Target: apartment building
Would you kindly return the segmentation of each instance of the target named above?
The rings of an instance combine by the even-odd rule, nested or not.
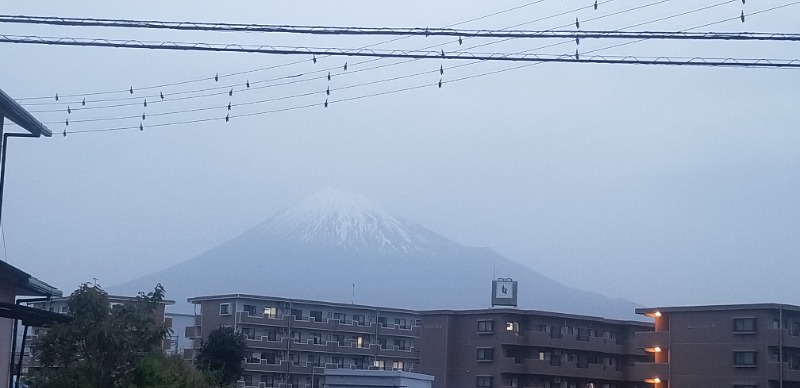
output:
[[[24,334],[24,341],[22,341],[23,331],[18,332],[19,338],[17,342],[18,346],[15,350],[17,355],[22,352],[21,374],[26,375],[29,369],[39,367],[38,362],[31,357],[31,350],[30,345],[34,343],[37,338],[47,330],[45,327],[32,327]],[[42,300],[33,301],[27,303],[28,307],[38,310],[46,311],[62,315],[66,315],[69,311],[68,307],[69,297],[60,296]],[[165,310],[167,305],[171,305],[175,302],[171,300],[165,300],[156,307],[153,318],[156,322],[164,322],[168,328],[172,329],[172,318],[167,316]],[[137,297],[126,296],[108,295],[109,302],[111,306],[122,304],[133,303],[137,301]],[[176,337],[172,336],[162,341],[162,349],[169,351],[175,348]],[[18,344],[27,344],[25,347]]]
[[[540,311],[505,308],[457,311],[443,310],[421,312],[422,328],[420,340],[420,373],[434,375],[433,388],[483,388],[506,387],[567,388],[636,388],[649,386],[645,381],[631,376],[628,371],[632,365],[653,360],[653,355],[638,347],[634,340],[638,332],[653,331],[653,325],[645,322],[625,321]]]
[[[194,326],[186,328],[186,337],[195,339],[195,349],[212,330],[222,326],[231,326],[246,336],[248,345],[244,373],[240,383],[247,387],[321,387],[324,382],[323,372],[327,369],[369,369],[413,372],[419,370],[419,352],[417,347],[420,333],[418,312],[401,309],[240,294],[195,297],[187,300],[195,305],[196,319]],[[194,350],[185,350],[185,358],[193,358]]]
[[[653,353],[655,357],[651,362],[636,364],[632,371],[634,377],[646,380],[659,388],[675,387],[734,388],[800,388],[800,306],[780,304],[741,304],[702,306],[648,308],[636,309],[637,313],[652,318],[655,324],[655,331],[647,333],[643,332],[636,333],[637,345]]]

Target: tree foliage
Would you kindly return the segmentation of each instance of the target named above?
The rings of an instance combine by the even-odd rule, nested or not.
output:
[[[51,388],[70,387],[102,388],[117,387],[130,387],[134,382],[135,372],[171,332],[164,324],[153,319],[159,303],[164,301],[165,291],[159,283],[149,294],[140,293],[133,302],[111,306],[107,293],[98,285],[83,284],[68,299],[68,314],[72,319],[69,323],[57,324],[46,330],[33,345],[33,354],[43,367],[30,380],[35,387]]]
[[[243,374],[243,367],[242,362],[245,356],[247,346],[245,337],[240,333],[235,332],[232,327],[221,327],[211,331],[208,337],[201,345],[196,358],[196,363],[200,368],[217,377],[217,382],[222,385],[228,385],[233,383]]]
[[[172,388],[210,388],[214,386],[211,383],[212,378],[197,369],[190,363],[185,361],[178,355],[167,355],[159,349],[153,349],[148,356],[143,359],[138,368],[134,371],[133,382],[129,388],[147,387]]]

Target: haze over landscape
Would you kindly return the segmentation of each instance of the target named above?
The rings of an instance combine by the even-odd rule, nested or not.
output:
[[[114,292],[136,292],[164,282],[168,298],[181,301],[198,293],[252,293],[349,302],[355,282],[354,302],[415,307],[486,307],[492,274],[519,279],[522,307],[622,317],[632,314],[632,304],[671,305],[767,302],[798,304],[800,261],[800,121],[797,117],[799,72],[794,70],[569,64],[549,63],[512,70],[513,65],[490,62],[458,67],[465,62],[384,60],[366,65],[354,58],[259,55],[24,45],[0,44],[0,88],[15,98],[47,96],[41,105],[20,101],[57,134],[51,139],[10,139],[3,213],[2,259],[69,293],[83,282],[97,281]],[[743,7],[749,14],[783,2],[730,2],[699,12],[651,22],[713,3],[673,0],[639,8],[640,1],[619,0],[576,11],[564,1],[510,2],[451,1],[274,3],[198,1],[193,7],[157,1],[50,1],[4,3],[5,14],[311,25],[442,26],[473,20],[458,27],[552,29],[582,20],[581,29],[610,30],[643,23],[639,29],[680,31],[724,19],[733,19],[707,28],[722,32],[759,31],[800,32],[798,6],[737,19]],[[187,33],[0,24],[0,34],[289,45],[360,47],[389,40],[372,37],[300,37],[283,35]],[[783,58],[797,54],[777,44],[744,42],[642,42],[606,49],[613,42],[580,41],[580,51],[612,55]],[[92,116],[78,109],[82,99],[64,95],[107,92],[91,99],[136,98],[134,105]],[[439,44],[444,51],[460,47],[451,39],[429,36],[376,45],[388,49],[413,49]],[[477,50],[518,52],[551,43],[513,40]],[[165,102],[143,107],[144,86],[169,85],[146,93],[165,93]],[[224,88],[201,101],[172,98],[190,90]],[[536,52],[573,55],[577,45],[571,40]],[[269,80],[309,81],[247,91],[244,85]],[[274,109],[274,113],[223,120],[232,101],[234,114]],[[194,120],[208,117],[215,120],[168,127],[154,127],[169,120]],[[367,98],[358,97],[419,85],[428,87]],[[271,99],[278,100],[257,109],[243,103]],[[332,72],[332,80],[308,78],[322,70]],[[134,130],[102,131],[115,126],[133,126]],[[326,99],[351,101],[322,107]],[[430,71],[422,77],[385,80]],[[312,108],[279,111],[307,103]],[[356,89],[353,84],[378,82]]]
[[[189,297],[237,293],[399,307],[411,309],[449,309],[484,308],[490,305],[491,279],[511,277],[520,282],[520,307],[632,319],[634,304],[567,287],[486,248],[471,248],[455,243],[415,223],[394,217],[362,195],[326,188],[293,207],[279,213],[241,235],[196,257],[164,270],[109,289],[116,294],[131,294],[161,282],[178,302],[175,309],[192,311],[184,302]]]

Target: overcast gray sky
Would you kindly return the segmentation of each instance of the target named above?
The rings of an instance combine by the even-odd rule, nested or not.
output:
[[[328,81],[318,80],[206,98],[150,105],[144,130],[62,135],[68,102],[74,108],[75,98],[62,98],[59,105],[27,106],[29,110],[57,110],[34,114],[59,134],[50,139],[10,140],[4,210],[5,253],[9,262],[68,292],[93,277],[110,286],[184,261],[232,237],[325,186],[363,193],[396,215],[410,219],[465,245],[490,247],[565,284],[650,305],[757,302],[764,301],[800,304],[800,259],[800,120],[798,116],[800,71],[790,70],[543,64],[436,87],[438,72],[346,90],[340,87],[444,68],[444,81],[516,66],[502,63],[482,63],[450,69],[464,61],[415,61],[357,73],[352,71],[401,61],[385,60],[362,64],[359,58],[319,58],[317,65],[305,57],[0,44],[0,87],[16,98],[127,89],[206,78],[203,82],[160,88],[167,97],[182,91],[291,76],[333,67],[331,101],[428,83],[431,87],[322,107]],[[462,28],[502,28],[547,17],[519,28],[550,29],[583,20],[582,29],[617,29],[722,2],[708,10],[637,27],[642,30],[681,30],[790,2],[605,0],[598,7],[546,18],[593,2],[587,1],[314,1],[310,2],[216,1],[169,2],[141,1],[20,1],[3,4],[5,14],[286,24],[416,27],[444,26],[528,3],[526,7],[467,24]],[[0,24],[1,34],[326,46],[353,48],[390,39],[385,37],[360,38],[59,28]],[[617,55],[800,58],[798,43],[740,43],[640,42],[597,53]],[[703,29],[715,31],[799,32],[800,4]],[[139,104],[102,111],[72,112],[70,130],[138,126],[141,119],[76,123],[81,118],[137,116],[145,109]],[[151,128],[146,125],[224,115],[229,100],[236,115],[318,102],[317,107],[237,119]],[[447,51],[459,48],[450,38],[401,39],[378,47],[412,49],[438,44]],[[475,49],[482,52],[530,50],[553,41],[517,40]],[[313,92],[312,96],[238,108],[235,103]],[[211,81],[214,76],[290,63],[305,58],[304,62]],[[586,52],[620,42],[583,40],[579,50]],[[214,110],[158,117],[153,113],[217,106]],[[574,41],[536,52],[573,54]],[[462,49],[485,41],[467,40]],[[338,68],[348,61],[350,75]],[[658,2],[635,11],[611,14]],[[123,93],[99,98],[128,97]]]

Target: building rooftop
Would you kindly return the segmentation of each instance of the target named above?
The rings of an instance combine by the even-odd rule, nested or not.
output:
[[[49,297],[54,296],[59,297],[63,295],[61,291],[52,286],[13,266],[5,262],[0,261],[0,281],[6,284],[10,284],[14,286],[16,291],[16,295],[23,296],[42,296]]]
[[[453,310],[428,310],[418,312],[422,315],[437,315],[441,314],[454,315],[474,315],[491,313],[498,314],[509,314],[532,315],[536,315],[567,319],[584,320],[615,324],[640,326],[644,328],[651,328],[652,324],[648,322],[627,320],[608,319],[603,317],[572,314],[537,310],[532,310],[508,308],[487,308],[485,309]]]
[[[787,304],[769,303],[755,303],[753,304],[735,304],[713,305],[674,306],[664,307],[639,308],[635,310],[636,314],[649,315],[657,313],[684,312],[700,312],[719,311],[742,310],[783,310],[800,312],[800,306]]]
[[[378,309],[384,311],[413,314],[419,314],[417,311],[405,309],[379,306],[365,305],[346,303],[332,302],[313,300],[298,299],[248,294],[224,294],[222,295],[215,295],[194,297],[186,299],[190,303],[197,303],[205,301],[220,300],[235,298],[259,299],[272,301],[322,305],[330,307],[341,308]]]

